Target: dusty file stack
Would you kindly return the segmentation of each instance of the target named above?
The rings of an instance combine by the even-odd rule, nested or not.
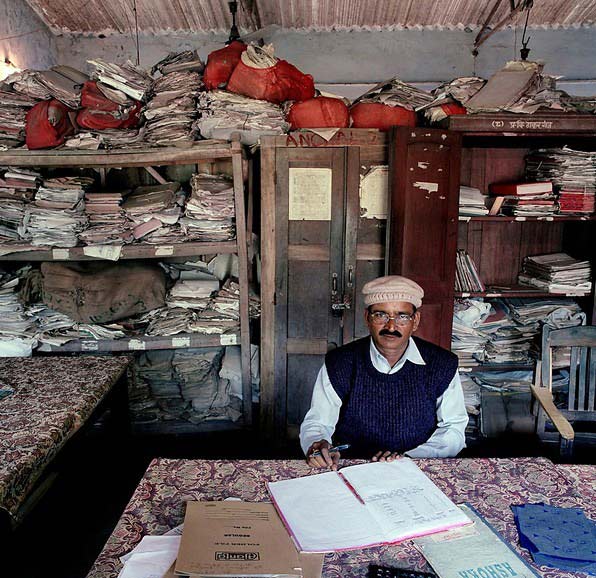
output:
[[[79,234],[79,239],[88,245],[120,244],[132,241],[132,223],[128,221],[121,206],[123,198],[121,191],[111,192],[86,192],[85,197],[85,210],[89,220],[89,227]]]
[[[25,140],[25,132],[26,112],[37,102],[26,95],[0,90],[0,148],[11,148],[22,145]]]
[[[592,287],[590,262],[577,260],[564,253],[529,256],[524,259],[521,272],[518,277],[519,283],[536,287],[551,293],[565,294],[577,296],[586,295],[590,293]]]
[[[146,121],[144,139],[151,144],[159,146],[167,146],[188,144],[194,140],[192,124],[196,116],[196,98],[204,87],[200,73],[203,69],[203,64],[195,51],[188,51],[177,54],[171,54],[153,67],[152,72],[158,71],[163,75],[153,82],[151,98],[143,110]]]

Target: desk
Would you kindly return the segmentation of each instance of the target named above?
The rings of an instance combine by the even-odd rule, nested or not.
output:
[[[66,358],[62,357],[0,358],[0,379],[15,388],[14,393],[0,401],[0,510],[8,514],[12,522],[18,522],[23,513],[25,502],[46,468],[66,443],[83,425],[123,375],[130,361],[127,357],[103,357],[84,356]]]
[[[121,567],[119,557],[128,552],[147,534],[161,534],[183,521],[186,500],[214,500],[237,496],[248,501],[264,501],[268,499],[265,482],[310,474],[312,470],[303,461],[224,461],[155,459],[150,464],[110,538],[90,572],[87,578],[116,578]],[[572,475],[544,458],[520,458],[516,459],[479,459],[415,460],[420,468],[456,503],[469,502],[482,514],[513,544],[517,544],[517,536],[510,505],[531,502],[543,502],[562,507],[583,506],[588,516],[593,517],[596,513],[595,500],[586,500]],[[366,576],[368,564],[374,563],[427,570],[426,562],[409,541],[399,545],[378,547],[326,555],[323,575],[327,578],[353,578]],[[542,567],[539,572],[546,578],[563,578],[581,575]],[[518,549],[527,560],[532,560],[527,553]],[[346,465],[363,462],[349,460]]]

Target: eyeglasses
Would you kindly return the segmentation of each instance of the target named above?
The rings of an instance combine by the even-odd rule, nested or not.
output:
[[[409,324],[413,319],[415,314],[398,313],[396,316],[391,316],[384,312],[380,311],[376,311],[368,314],[373,324],[378,325],[386,325],[391,320],[393,320],[397,326],[405,326]]]

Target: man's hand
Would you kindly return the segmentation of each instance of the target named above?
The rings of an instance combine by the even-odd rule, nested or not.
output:
[[[327,468],[337,471],[340,457],[340,452],[329,453],[329,449],[331,445],[327,440],[321,440],[312,444],[308,451],[306,460],[309,465],[314,468]],[[314,456],[314,452],[320,452]]]
[[[372,461],[375,462],[379,461],[380,462],[386,462],[384,461],[390,462],[400,457],[400,454],[396,452],[386,451],[379,451],[372,457]]]

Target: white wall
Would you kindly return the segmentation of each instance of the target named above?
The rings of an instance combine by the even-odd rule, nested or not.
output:
[[[4,59],[8,58],[18,68],[46,69],[57,63],[57,52],[55,38],[43,22],[23,0],[0,0],[0,40],[0,56],[0,63],[4,63]],[[0,76],[4,76],[2,72],[0,65]]]
[[[472,55],[472,44],[477,31],[453,30],[424,30],[304,32],[278,29],[266,38],[266,42],[273,42],[277,56],[288,60],[302,70],[313,75],[316,82],[328,89],[335,85],[336,92],[359,94],[369,85],[396,76],[405,81],[432,85],[455,77],[475,74],[487,77],[519,53],[521,33],[517,32],[517,51],[513,51],[516,33],[509,29],[497,32],[480,49],[476,60]],[[530,57],[546,61],[545,72],[563,76],[572,83],[561,84],[562,88],[578,94],[596,94],[596,27],[575,29],[531,30]],[[59,60],[86,69],[86,59],[95,56],[118,62],[128,58],[134,59],[137,50],[130,36],[119,35],[100,38],[63,36],[56,38]],[[180,34],[176,35],[141,35],[140,40],[141,65],[149,67],[170,51],[196,48],[204,60],[211,50],[222,47],[226,37],[209,34]]]

